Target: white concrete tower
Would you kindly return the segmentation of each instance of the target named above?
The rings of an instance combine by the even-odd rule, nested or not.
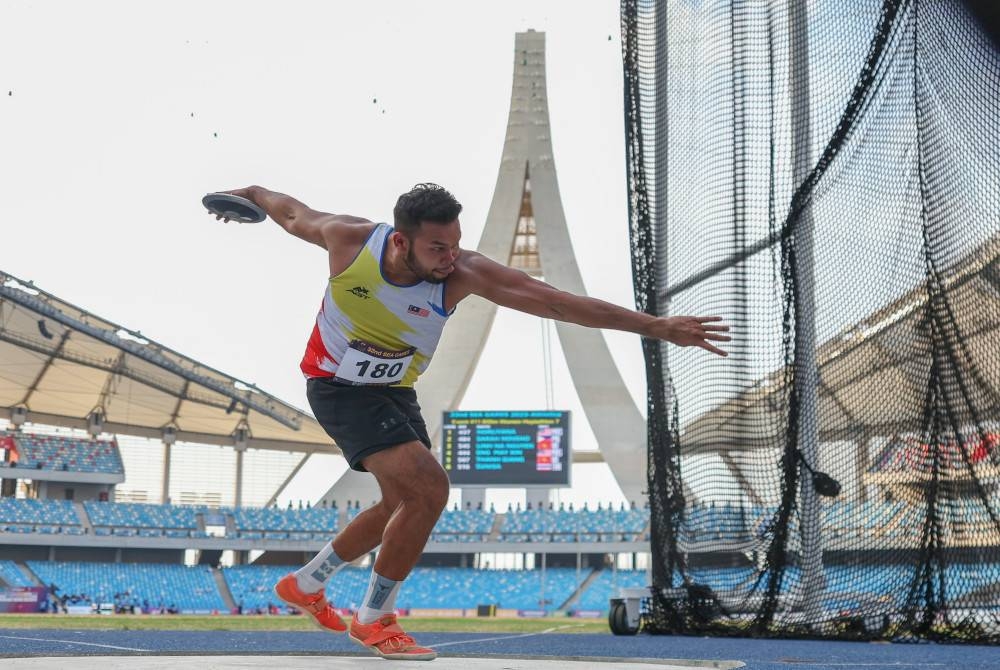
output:
[[[531,30],[516,34],[513,83],[507,131],[493,198],[477,251],[497,261],[542,277],[553,286],[581,295],[585,293],[560,198],[551,142],[545,69],[545,34]],[[646,423],[627,390],[600,331],[556,321],[557,332],[578,395],[601,452],[626,498],[639,503],[646,486]],[[497,307],[473,295],[462,302],[443,334],[434,360],[415,387],[436,453],[439,449],[442,411],[458,408],[489,334]],[[348,471],[326,496],[330,500],[359,499],[365,504],[380,497],[372,476]]]

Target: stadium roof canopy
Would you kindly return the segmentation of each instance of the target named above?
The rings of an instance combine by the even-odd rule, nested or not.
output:
[[[817,412],[825,418],[819,438],[824,441],[851,440],[895,434],[921,424],[931,353],[925,316],[928,297],[926,287],[921,285],[819,346],[816,358],[820,381]],[[979,407],[981,421],[1000,422],[1000,358],[996,355],[1000,334],[1000,238],[993,238],[941,273],[950,308],[963,346],[953,359],[962,377],[985,387],[994,400]],[[781,436],[774,434],[784,426],[784,368],[774,371],[751,388],[702,415],[683,427],[682,441],[684,453],[751,450],[781,444]],[[963,405],[964,414],[956,417],[961,424],[972,425],[975,421]]]
[[[12,420],[155,438],[163,438],[165,430],[180,441],[286,451],[338,453],[335,446],[313,417],[256,388],[169,349],[119,325],[89,313],[0,270],[0,415]]]

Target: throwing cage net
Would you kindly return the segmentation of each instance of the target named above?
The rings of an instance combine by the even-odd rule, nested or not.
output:
[[[637,305],[651,314],[720,315],[733,327],[729,358],[644,340],[648,376],[649,491],[652,514],[653,589],[641,616],[645,630],[656,632],[1000,642],[1000,104],[1000,56],[976,9],[956,0],[874,0],[795,2],[623,0],[622,11],[631,232]]]

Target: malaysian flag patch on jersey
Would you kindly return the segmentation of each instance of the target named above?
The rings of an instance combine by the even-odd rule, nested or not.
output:
[[[408,309],[408,313],[419,316],[423,317],[427,317],[430,313],[428,309],[423,308],[413,305],[409,305]]]

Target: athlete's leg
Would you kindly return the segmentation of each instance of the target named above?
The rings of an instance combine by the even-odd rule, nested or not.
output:
[[[382,547],[374,564],[367,592],[351,623],[350,637],[384,658],[429,660],[437,656],[433,650],[419,645],[398,626],[394,613],[395,601],[401,585],[417,561],[447,501],[449,490],[447,475],[422,442],[412,441],[372,454],[363,460],[363,466],[376,477],[383,495],[382,504],[387,509],[394,509],[385,525],[382,537]]]
[[[420,556],[433,528],[446,505],[449,493],[449,483],[446,472],[421,442],[412,441],[372,454],[364,459],[363,466],[377,478],[382,494],[382,501],[362,514],[369,514],[360,525],[361,514],[334,540],[334,549],[346,560],[352,560],[382,543],[382,547],[374,566],[375,572],[389,579],[400,581],[408,575]]]
[[[382,543],[382,537],[387,523],[393,512],[400,502],[398,498],[387,498],[383,496],[382,500],[358,514],[326,545],[304,566],[295,572],[299,588],[308,593],[322,590],[334,575],[353,561],[371,552]]]
[[[376,477],[382,492],[382,501],[358,515],[341,533],[302,569],[285,577],[276,587],[279,598],[313,617],[326,630],[343,631],[343,623],[322,596],[326,584],[335,573],[349,562],[382,545],[363,606],[359,611],[359,625],[370,625],[386,613],[391,614],[400,585],[417,561],[436,522],[447,501],[449,490],[447,475],[422,442],[414,440],[366,456],[361,464]],[[429,651],[415,646],[404,656],[411,659]]]
[[[392,505],[398,506],[399,501],[387,500],[384,494],[382,499],[374,505],[360,512],[337,534],[333,542],[335,552],[346,561],[350,562],[372,551],[382,543],[382,538],[386,525],[395,509]]]

